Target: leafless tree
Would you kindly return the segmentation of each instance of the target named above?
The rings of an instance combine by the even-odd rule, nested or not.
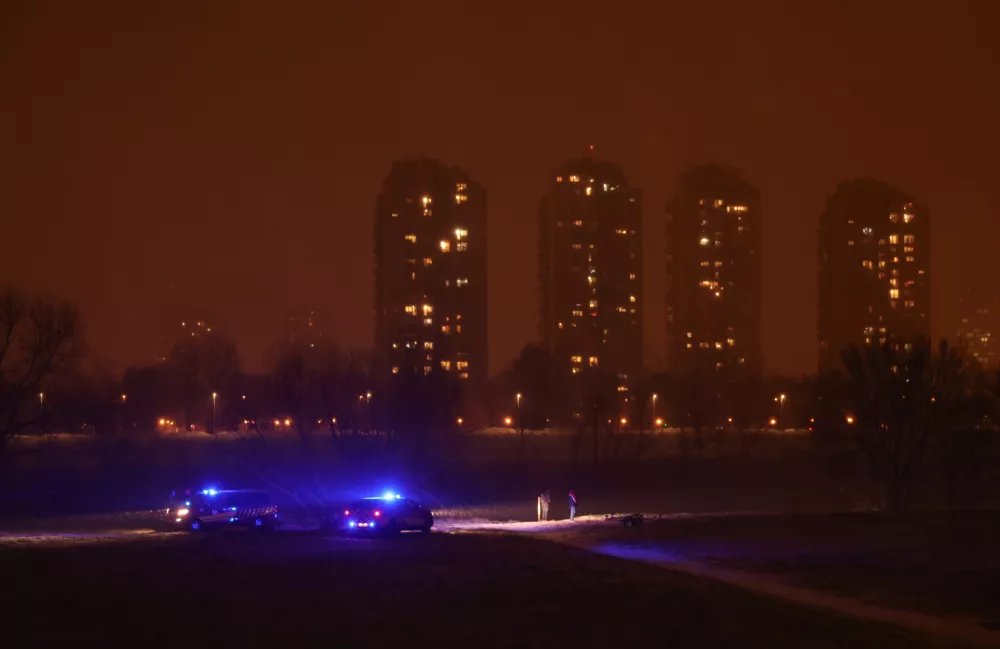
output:
[[[4,448],[15,435],[39,423],[44,412],[44,388],[53,377],[66,370],[77,356],[79,349],[79,331],[77,310],[71,305],[49,303],[39,298],[29,299],[9,288],[0,293],[0,449]]]

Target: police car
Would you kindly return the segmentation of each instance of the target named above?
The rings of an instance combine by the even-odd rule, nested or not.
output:
[[[397,494],[388,493],[383,496],[364,498],[348,504],[333,517],[334,527],[341,532],[351,534],[375,534],[394,535],[407,531],[417,531],[429,534],[434,523],[432,512],[415,501]]]
[[[245,526],[253,529],[272,530],[277,527],[279,512],[269,493],[257,490],[219,490],[211,488],[192,493],[188,492],[179,497],[166,509],[165,518],[174,528],[197,531],[220,527]]]

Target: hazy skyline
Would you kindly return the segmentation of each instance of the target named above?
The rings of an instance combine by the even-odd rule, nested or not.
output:
[[[0,260],[0,282],[78,301],[93,351],[119,367],[149,358],[162,326],[173,326],[180,309],[197,308],[218,314],[233,334],[246,368],[258,370],[289,309],[312,305],[331,312],[334,336],[346,347],[373,346],[373,227],[376,196],[393,159],[423,154],[467,169],[488,190],[491,372],[500,371],[524,343],[537,338],[537,208],[556,166],[589,153],[618,164],[643,193],[646,361],[656,363],[664,354],[664,207],[680,171],[699,163],[735,165],[762,192],[763,346],[767,370],[793,374],[816,368],[816,231],[826,198],[842,180],[868,174],[897,186],[931,209],[934,335],[953,336],[958,324],[958,298],[965,287],[996,292],[991,273],[997,225],[1000,91],[992,80],[1000,66],[1000,45],[992,34],[1000,9],[985,1],[921,7],[911,3],[702,3],[680,6],[613,4],[585,0],[569,4],[506,3],[489,7],[453,2],[425,4],[343,2],[278,13],[270,2],[241,2],[238,8],[103,2],[99,7],[15,0],[0,7],[0,209],[4,247]]]

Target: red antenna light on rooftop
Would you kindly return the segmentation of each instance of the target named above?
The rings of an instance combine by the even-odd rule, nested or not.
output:
[[[594,150],[594,146],[592,143],[590,146],[589,144],[589,149],[592,150]]]

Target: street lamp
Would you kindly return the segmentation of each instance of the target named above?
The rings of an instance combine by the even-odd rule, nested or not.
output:
[[[651,397],[652,399],[652,411],[651,415],[652,415],[651,419],[655,421],[656,417],[656,402],[659,396],[654,392]]]
[[[216,414],[217,396],[217,392],[213,392],[211,396],[212,396],[213,410],[213,420],[212,433],[215,434],[216,432]]]
[[[775,397],[775,401],[779,403],[780,413],[783,413],[784,404],[787,398],[787,394],[782,393]]]
[[[44,392],[40,392],[38,396],[39,396],[40,408],[44,408]]]
[[[523,420],[521,414],[521,406],[522,394],[517,392],[516,397],[517,424],[521,432],[523,432]]]
[[[120,399],[123,404],[126,403],[127,399],[127,394],[124,394],[124,393],[120,395]]]

